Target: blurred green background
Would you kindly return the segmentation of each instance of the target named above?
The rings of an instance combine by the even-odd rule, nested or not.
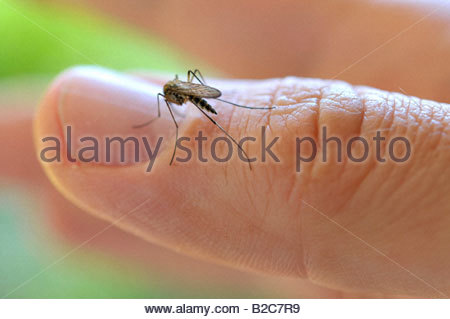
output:
[[[262,297],[261,292],[236,290],[231,285],[216,287],[204,282],[200,288],[198,284],[181,285],[164,274],[150,274],[140,265],[136,265],[105,253],[82,248],[62,263],[52,264],[75,246],[57,237],[36,211],[36,204],[18,187],[11,183],[1,181],[0,189],[0,295],[9,298],[159,298],[177,297],[181,298],[198,297]],[[56,74],[68,67],[79,64],[97,64],[118,70],[148,69],[183,73],[194,59],[185,57],[162,41],[140,33],[136,30],[80,8],[58,6],[29,1],[0,0],[0,93],[13,94],[27,94],[38,97]]]
[[[81,8],[68,8],[40,3],[16,1],[12,0],[1,0],[0,5],[0,37],[1,41],[0,72],[0,77],[34,74],[42,74],[53,75],[72,65],[79,64],[96,64],[121,70],[139,68],[169,71],[175,71],[184,70],[185,66],[180,54],[157,39],[149,36],[140,34],[135,30],[116,24],[104,17],[99,16],[98,11],[94,15]]]

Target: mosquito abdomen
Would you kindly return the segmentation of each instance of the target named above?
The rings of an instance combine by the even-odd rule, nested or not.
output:
[[[217,114],[216,110],[209,104],[206,100],[199,97],[194,96],[190,96],[189,99],[190,101],[201,108],[210,112],[214,114]]]

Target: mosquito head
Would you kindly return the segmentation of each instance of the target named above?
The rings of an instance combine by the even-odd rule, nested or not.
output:
[[[168,82],[164,85],[163,90],[164,95],[166,95],[166,96],[170,94],[172,90],[173,86],[173,81],[170,81]]]
[[[178,105],[182,105],[187,100],[187,96],[177,93],[177,82],[180,81],[175,79],[166,83],[163,88],[163,90],[164,96],[167,101]]]

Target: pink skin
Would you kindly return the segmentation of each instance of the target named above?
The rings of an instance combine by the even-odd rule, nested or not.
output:
[[[280,142],[274,149],[282,163],[255,164],[252,172],[236,158],[225,164],[191,162],[169,166],[174,129],[166,109],[158,123],[136,133],[131,126],[156,113],[154,93],[159,91],[165,79],[146,80],[127,77],[90,68],[68,70],[55,81],[42,101],[34,120],[36,149],[41,150],[40,138],[51,134],[63,138],[61,128],[67,123],[76,128],[75,137],[90,134],[100,137],[109,134],[144,134],[151,137],[164,136],[166,140],[150,175],[145,173],[146,162],[119,167],[117,163],[44,165],[45,171],[59,192],[79,207],[71,217],[89,222],[86,211],[146,240],[197,258],[272,276],[289,277],[287,295],[311,296],[311,283],[328,289],[317,288],[315,296],[375,296],[407,296],[442,297],[449,294],[450,245],[449,188],[449,105],[340,82],[299,78],[277,79],[253,82],[216,81],[212,83],[227,93],[230,100],[249,105],[279,105],[273,111],[249,111],[217,103],[220,123],[234,136],[259,136],[260,125],[267,125],[269,137],[280,136]],[[347,70],[348,66],[387,41],[434,9],[435,3],[430,2],[419,8],[407,4],[328,2],[299,3],[293,11],[294,2],[273,10],[264,2],[240,4],[227,8],[205,6],[199,1],[182,8],[167,1],[159,10],[133,11],[141,13],[170,12],[171,20],[165,15],[132,21],[161,34],[174,43],[235,76],[262,77],[284,74],[308,75],[321,78],[331,78],[345,70],[340,79],[445,102],[450,101],[448,86],[450,44],[444,41],[449,22],[440,11]],[[322,125],[327,125],[329,133],[346,141],[355,134],[370,138],[377,129],[382,129],[387,138],[402,135],[414,142],[412,159],[401,165],[389,161],[381,165],[372,159],[362,164],[354,164],[345,157],[343,163],[315,161],[304,165],[300,173],[295,173],[295,136],[310,136],[319,142]],[[180,120],[180,135],[194,137],[200,129],[210,138],[223,135],[195,109],[188,107],[186,119]],[[25,138],[23,144],[15,147],[4,161],[4,173],[34,181],[43,179],[15,167],[12,155],[31,153],[30,141]],[[117,10],[119,2],[108,2],[110,12],[129,18],[131,11]],[[201,12],[208,29],[192,22],[190,11]],[[18,121],[1,129],[7,132],[19,131],[15,125],[27,127],[29,121]],[[250,156],[259,156],[258,141],[249,148]],[[209,38],[211,50],[202,50],[198,42]],[[110,249],[120,254],[124,252],[111,240]],[[265,41],[249,41],[265,31]],[[254,280],[272,286],[268,280],[253,275]],[[240,53],[235,59],[229,59],[228,49]],[[137,207],[133,213],[117,222],[117,218]],[[298,21],[305,23],[305,27],[298,31]],[[242,274],[228,274],[238,281]],[[223,28],[224,20],[234,28]],[[176,32],[182,24],[185,32]],[[219,31],[222,37],[211,37]],[[241,19],[233,11],[239,9]]]
[[[273,149],[281,162],[254,163],[252,171],[234,156],[228,163],[202,163],[197,160],[168,166],[172,150],[174,129],[166,112],[159,125],[151,125],[144,130],[147,136],[163,136],[167,138],[151,173],[145,173],[147,162],[120,166],[116,163],[87,164],[81,163],[44,164],[45,171],[56,186],[67,198],[83,209],[147,240],[189,255],[253,271],[308,279],[317,284],[341,290],[383,294],[441,296],[447,292],[446,275],[450,260],[449,255],[443,254],[449,241],[448,224],[448,170],[442,165],[449,161],[446,105],[363,87],[354,87],[342,82],[288,78],[256,82],[212,82],[213,86],[221,87],[230,100],[247,105],[270,106],[273,102],[278,108],[270,111],[249,111],[218,103],[221,123],[233,136],[258,136],[262,124],[268,128],[268,141],[278,135],[281,141]],[[42,103],[36,118],[35,135],[38,151],[45,146],[39,140],[45,136],[57,136],[64,140],[61,128],[71,124],[77,132],[76,139],[87,132],[100,140],[109,134],[136,135],[132,125],[144,117],[156,115],[155,86],[145,81],[94,68],[77,68],[64,73],[53,84]],[[412,141],[414,158],[402,164],[389,160],[379,164],[372,155],[363,163],[355,163],[345,158],[342,164],[332,160],[324,163],[318,160],[305,164],[299,174],[295,172],[294,137],[312,136],[319,144],[321,126],[326,126],[330,136],[338,136],[344,141],[359,135],[370,141],[376,129],[381,129],[388,140],[396,136],[403,136]],[[179,136],[195,137],[200,129],[209,137],[222,135],[201,113],[191,108],[181,123]],[[259,138],[248,150],[250,157],[259,157]],[[97,119],[93,126],[86,118]],[[194,142],[185,144],[195,149]]]

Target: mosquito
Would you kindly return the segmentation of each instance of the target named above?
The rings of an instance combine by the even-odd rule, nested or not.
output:
[[[190,70],[187,73],[187,81],[182,81],[178,79],[178,75],[176,75],[174,80],[168,81],[163,88],[163,93],[158,93],[157,97],[158,111],[158,117],[151,119],[151,120],[141,124],[133,126],[133,128],[141,128],[150,124],[155,120],[161,117],[160,104],[160,98],[162,97],[166,103],[167,106],[176,128],[176,135],[175,144],[170,163],[172,165],[177,149],[178,133],[178,129],[179,127],[172,110],[173,104],[182,105],[189,101],[195,106],[235,144],[239,150],[241,150],[248,162],[250,170],[252,169],[249,157],[240,144],[215,120],[210,116],[207,112],[217,115],[217,111],[204,99],[214,99],[239,107],[249,109],[272,109],[276,107],[251,107],[237,104],[218,98],[222,95],[221,91],[213,87],[206,85],[203,77],[199,70],[195,69],[194,71]],[[200,83],[192,83],[195,78]]]

